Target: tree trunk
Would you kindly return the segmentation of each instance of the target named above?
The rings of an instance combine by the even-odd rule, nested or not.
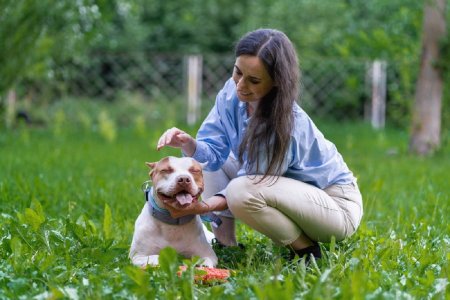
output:
[[[446,31],[445,15],[446,11],[446,0],[426,0],[425,4],[422,43],[422,49],[420,70],[416,88],[415,101],[412,118],[412,133],[410,141],[410,151],[422,155],[428,155],[440,147],[441,117],[443,86],[442,72],[435,65],[440,56],[440,41],[445,37]]]

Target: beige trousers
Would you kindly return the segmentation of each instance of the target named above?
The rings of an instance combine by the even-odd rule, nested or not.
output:
[[[339,241],[353,234],[358,227],[363,214],[362,197],[356,183],[345,185],[333,185],[323,190],[300,181],[280,176],[276,181],[271,180],[257,184],[261,176],[256,176],[231,178],[230,166],[236,166],[236,162],[229,159],[221,170],[209,174],[205,174],[207,189],[217,192],[221,190],[226,181],[226,197],[229,208],[233,215],[247,225],[272,239],[278,245],[288,245],[304,234],[314,241],[329,242],[333,236]],[[221,186],[216,186],[219,181]]]

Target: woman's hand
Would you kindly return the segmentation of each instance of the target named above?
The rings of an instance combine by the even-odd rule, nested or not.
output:
[[[164,201],[164,206],[169,212],[173,218],[177,218],[193,214],[203,214],[214,211],[220,211],[224,210],[228,208],[226,200],[223,196],[213,196],[203,201],[197,201],[192,203],[187,206],[182,206],[175,200],[170,200]]]
[[[196,201],[186,206],[181,206],[177,200],[168,200],[164,201],[164,207],[169,211],[170,215],[174,218],[179,218],[187,215],[191,215],[195,214],[196,215],[205,213],[209,211],[208,208],[207,204],[202,201]]]
[[[194,154],[196,147],[196,143],[195,139],[185,132],[175,127],[169,129],[162,134],[158,142],[157,146],[157,150],[159,150],[165,146],[169,146],[177,148],[181,148],[186,155],[191,156]]]

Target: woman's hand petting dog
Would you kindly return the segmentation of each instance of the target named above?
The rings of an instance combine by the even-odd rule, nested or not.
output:
[[[196,147],[196,140],[189,135],[185,132],[175,127],[169,129],[162,134],[158,142],[157,147],[158,151],[165,146],[168,146],[176,148],[181,148],[183,152],[189,156],[191,156],[194,154]]]
[[[173,218],[177,218],[193,214],[204,214],[213,211],[220,211],[224,210],[228,208],[225,197],[218,195],[216,195],[202,201],[194,202],[186,206],[182,206],[178,201],[174,200],[168,200],[164,201],[164,206],[169,212]]]
[[[197,201],[191,203],[187,205],[182,205],[176,200],[163,200],[165,208],[169,211],[170,215],[174,218],[179,218],[188,215],[198,214],[202,214],[209,211],[208,206],[205,202],[201,201],[197,202]]]

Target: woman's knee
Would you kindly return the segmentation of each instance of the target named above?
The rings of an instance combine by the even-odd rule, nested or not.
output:
[[[263,204],[261,200],[256,194],[256,190],[254,180],[246,176],[242,176],[234,179],[229,183],[226,189],[226,197],[228,206],[232,212],[236,211],[240,211],[243,209],[251,207],[259,206]]]

